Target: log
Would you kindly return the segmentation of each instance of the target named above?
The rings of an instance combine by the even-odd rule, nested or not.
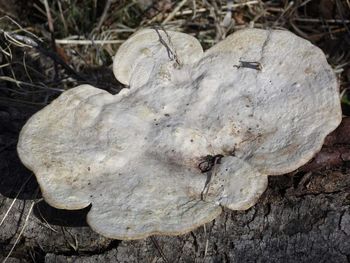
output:
[[[93,232],[86,224],[85,217],[88,210],[68,211],[52,208],[43,201],[36,203],[27,223],[26,227],[8,262],[53,262],[207,262],[350,262],[350,183],[349,152],[349,119],[344,119],[341,126],[327,138],[323,149],[312,161],[297,171],[287,175],[269,177],[269,187],[257,204],[246,211],[226,211],[213,221],[185,235],[171,237],[167,236],[158,236],[136,241],[124,241],[107,239]],[[0,107],[0,221],[4,216],[21,187],[23,188],[4,222],[0,227],[0,259],[3,260],[8,254],[23,226],[32,201],[38,200],[33,196],[38,187],[34,176],[20,164],[16,151],[16,142],[19,131],[34,110]],[[30,177],[26,185],[22,187],[28,177]]]

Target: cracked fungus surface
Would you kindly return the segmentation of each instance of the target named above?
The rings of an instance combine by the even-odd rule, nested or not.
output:
[[[92,204],[87,223],[96,231],[108,237],[123,239],[138,239],[154,234],[182,234],[213,219],[222,212],[222,207],[237,210],[247,209],[255,204],[267,185],[267,175],[275,175],[289,172],[308,162],[321,147],[325,136],[337,127],[341,119],[337,81],[321,50],[289,32],[250,29],[237,32],[204,53],[197,40],[188,35],[175,32],[157,32],[153,30],[144,30],[135,34],[121,46],[114,60],[114,71],[117,78],[131,87],[113,95],[88,85],[84,85],[68,90],[29,120],[21,132],[18,147],[19,156],[25,165],[35,173],[46,201],[54,207],[66,209],[80,209]],[[177,62],[171,59],[171,53],[176,54]],[[202,164],[208,166],[204,171],[199,169]]]

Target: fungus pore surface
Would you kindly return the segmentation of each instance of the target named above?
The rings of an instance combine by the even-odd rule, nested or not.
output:
[[[35,173],[45,199],[52,206],[63,209],[80,209],[92,205],[87,217],[88,223],[94,230],[108,237],[120,239],[136,239],[155,234],[179,234],[187,232],[213,219],[222,212],[222,207],[237,210],[247,209],[255,204],[267,186],[267,175],[277,175],[292,171],[309,161],[322,146],[325,136],[337,127],[341,120],[341,114],[337,80],[322,51],[309,42],[287,31],[248,29],[236,32],[204,53],[197,39],[185,34],[176,32],[146,29],[136,33],[120,47],[115,57],[113,68],[117,79],[129,86],[116,95],[88,85],[82,85],[64,92],[50,104],[30,118],[21,132],[18,144],[18,153],[23,163]]]

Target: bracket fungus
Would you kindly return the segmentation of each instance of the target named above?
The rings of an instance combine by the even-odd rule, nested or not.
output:
[[[107,237],[122,239],[137,239],[156,234],[176,235],[187,232],[213,219],[221,213],[223,207],[235,210],[244,210],[254,205],[267,186],[267,176],[291,172],[307,162],[319,151],[326,136],[340,124],[341,116],[337,79],[321,50],[307,41],[287,31],[248,29],[236,32],[205,52],[195,38],[183,33],[146,29],[136,33],[120,47],[115,57],[113,68],[117,79],[129,86],[116,95],[88,85],[82,85],[64,92],[50,104],[30,118],[21,132],[18,144],[18,153],[23,163],[35,173],[45,199],[52,206],[63,209],[79,209],[92,205],[87,217],[88,224],[96,231]]]

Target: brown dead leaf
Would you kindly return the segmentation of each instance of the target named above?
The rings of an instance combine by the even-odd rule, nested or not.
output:
[[[237,25],[244,25],[246,22],[244,18],[244,13],[241,11],[236,11],[238,12],[234,12],[233,17]]]
[[[61,46],[56,46],[56,51],[60,58],[67,64],[69,63],[70,59],[65,52],[64,48],[60,47]]]

